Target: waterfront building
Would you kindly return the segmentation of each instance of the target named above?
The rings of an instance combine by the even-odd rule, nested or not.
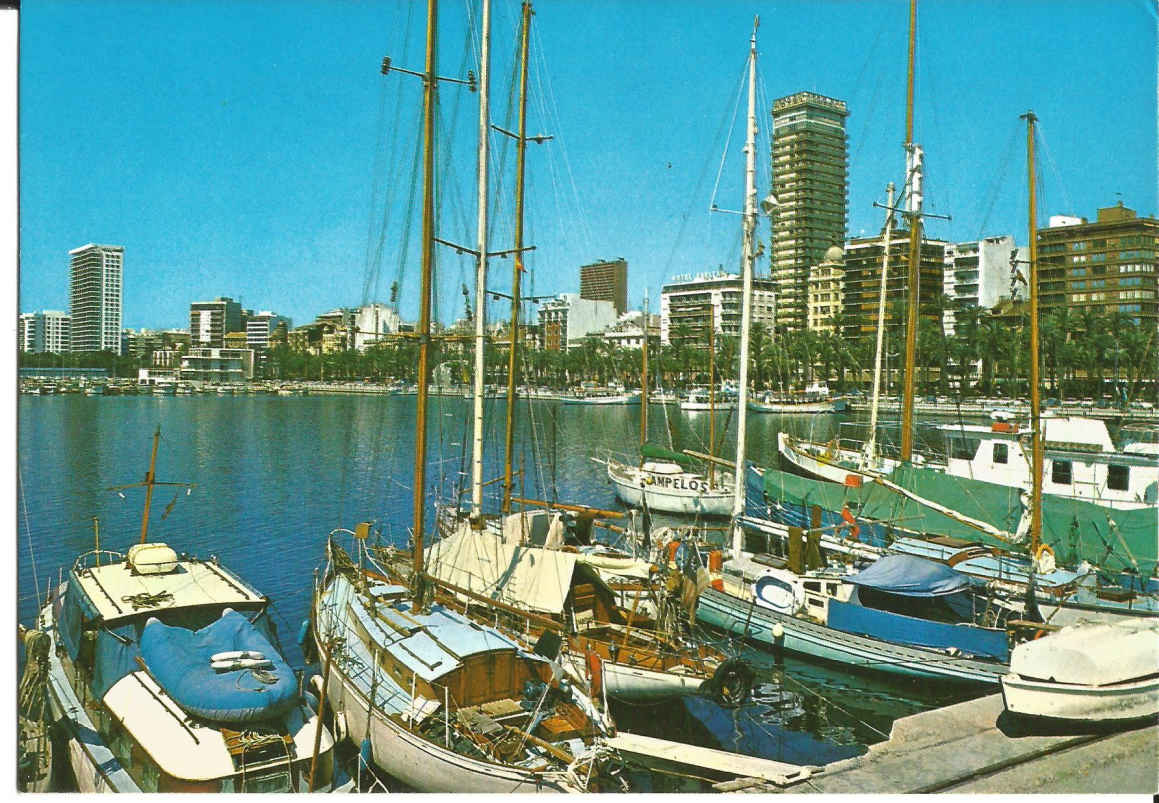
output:
[[[223,338],[223,348],[230,349],[241,349],[248,348],[248,337],[246,331],[239,331],[226,333]]]
[[[1159,219],[1140,216],[1121,202],[1115,206],[1098,209],[1096,221],[1066,216],[1052,216],[1048,227],[1037,231],[1039,261],[1038,272],[1040,311],[1044,315],[1054,309],[1065,308],[1078,315],[1090,309],[1102,314],[1123,313],[1137,321],[1155,325],[1159,322]]]
[[[876,331],[882,267],[882,237],[876,236],[851,239],[846,246],[843,307],[846,325],[844,334],[849,337],[873,337]],[[900,228],[894,231],[890,243],[890,256],[886,295],[886,324],[904,328],[905,318],[893,320],[894,308],[908,303],[909,232]],[[943,292],[947,242],[938,240],[923,240],[920,249],[919,273],[920,313],[941,323],[941,316],[927,307]]]
[[[807,298],[810,269],[822,263],[828,248],[845,242],[848,201],[848,145],[844,122],[849,113],[845,102],[811,92],[799,92],[774,101],[772,112],[772,153],[773,193],[778,203],[772,214],[771,275],[775,282],[777,297],[777,327],[786,330],[801,330],[807,325],[808,307]]]
[[[662,287],[660,309],[660,339],[666,345],[681,341],[702,348],[707,348],[707,327],[711,321],[715,332],[736,337],[740,334],[742,287],[742,276],[719,271],[708,273],[676,276],[670,283]],[[767,277],[752,277],[752,324],[762,324],[772,333],[777,302],[777,280]]]
[[[397,334],[400,329],[400,317],[397,310],[387,305],[376,302],[361,307],[356,310],[354,318],[353,348],[361,353],[371,346],[382,341],[386,336]]]
[[[239,383],[254,377],[254,351],[249,349],[202,348],[191,348],[190,353],[180,356],[179,378],[183,381],[205,382],[214,384],[229,383]]]
[[[121,355],[121,330],[123,305],[122,290],[124,258],[124,246],[89,244],[70,250],[69,314],[71,318],[71,350],[75,352],[106,351]]]
[[[603,338],[614,347],[638,350],[642,348],[644,336],[643,312],[632,310],[623,314],[617,322],[603,333]],[[660,315],[650,315],[647,328],[649,337],[658,338],[660,333]]]
[[[46,310],[41,312],[21,314],[18,318],[17,339],[19,351],[35,353],[49,353],[62,354],[71,350],[71,316],[61,311]]]
[[[605,260],[582,266],[580,270],[580,298],[590,300],[612,302],[617,315],[623,315],[627,307],[627,262],[622,257],[611,260]]]
[[[1012,235],[1001,235],[963,243],[951,243],[946,246],[943,288],[947,303],[943,316],[943,328],[948,336],[956,332],[956,310],[972,307],[991,309],[1003,300],[1024,300],[1028,298],[1027,276],[1028,250],[1027,246],[1017,246]]]
[[[586,336],[601,333],[616,322],[617,316],[613,302],[584,299],[573,293],[564,293],[540,306],[538,310],[538,321],[540,329],[539,348],[554,351],[566,351],[579,345]]]
[[[835,319],[844,314],[844,249],[840,246],[834,245],[828,249],[823,260],[810,270],[807,294],[807,326],[810,331],[827,332],[834,331]]]
[[[228,297],[219,297],[213,301],[193,302],[190,307],[190,323],[191,345],[200,348],[223,348],[225,333],[243,331],[241,304]]]

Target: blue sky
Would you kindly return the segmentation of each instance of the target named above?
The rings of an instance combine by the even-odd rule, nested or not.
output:
[[[124,326],[187,327],[189,302],[227,295],[306,323],[323,310],[389,298],[391,283],[399,281],[403,318],[417,313],[419,218],[407,216],[421,98],[418,79],[377,69],[386,54],[399,66],[422,70],[425,4],[343,0],[221,1],[33,0],[22,5],[20,38],[20,310],[67,309],[67,251],[90,241],[125,245]],[[760,14],[758,86],[763,101],[760,193],[767,192],[768,105],[773,99],[805,89],[844,99],[850,107],[849,235],[879,231],[885,183],[902,182],[907,0],[782,2],[545,0],[535,5],[529,131],[556,137],[527,151],[530,289],[539,295],[578,290],[578,266],[604,257],[628,259],[631,302],[638,305],[647,286],[656,307],[660,286],[673,275],[738,264],[739,218],[707,211],[711,202],[734,210],[741,204],[743,101],[733,119],[754,14]],[[929,236],[961,240],[1008,232],[1026,242],[1025,132],[1018,115],[1033,107],[1041,122],[1040,217],[1067,212],[1093,218],[1097,208],[1121,201],[1146,216],[1156,215],[1156,5],[1142,0],[927,1],[919,6],[916,137],[927,153],[927,209],[954,218],[929,224]],[[476,95],[445,83],[440,87],[440,236],[470,246],[474,241]],[[508,127],[519,5],[513,0],[493,0],[492,119]],[[458,76],[475,67],[474,1],[440,4],[439,73]],[[514,153],[498,134],[493,140],[493,250],[510,247]],[[447,322],[463,313],[462,283],[474,281],[470,258],[439,248],[438,315]],[[504,292],[510,284],[511,261],[493,260],[490,287]]]

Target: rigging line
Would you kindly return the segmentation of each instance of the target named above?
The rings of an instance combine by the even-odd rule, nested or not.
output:
[[[1073,212],[1076,208],[1068,191],[1067,187],[1047,145],[1045,137],[1045,132],[1041,122],[1036,122],[1035,129],[1036,143],[1046,158],[1045,159],[1061,188],[1068,212]],[[1040,191],[1039,197],[1045,200],[1045,194]]]
[[[1011,132],[1007,144],[1000,166],[998,176],[992,185],[990,194],[979,227],[976,239],[982,239],[1001,187],[1004,183],[1013,152],[1015,143],[1018,138],[1019,128],[1013,124],[1010,128]]]
[[[394,281],[398,283],[398,299],[400,299],[407,274],[406,266],[410,250],[410,243],[414,225],[414,218],[418,208],[419,180],[419,173],[422,160],[422,150],[420,138],[415,137],[409,188],[411,193],[407,203],[405,218],[401,231],[401,240],[398,252],[398,262]],[[384,246],[387,230],[385,225],[381,231],[378,247],[380,252]],[[416,117],[416,126],[414,130],[418,131],[422,118],[422,110],[419,106],[414,113]],[[400,300],[395,300],[396,311],[401,305]]]
[[[35,591],[38,603],[39,605],[40,599],[38,573],[33,546],[29,520],[27,506],[26,492],[24,490],[22,473],[18,463],[17,468],[17,476],[22,510],[23,508],[25,526],[29,557],[31,564]]]
[[[748,59],[746,58],[737,84],[736,95],[731,116],[731,124],[728,128],[728,131],[710,198],[709,213],[713,211],[721,178],[731,143],[731,138],[736,127],[736,121],[747,73]]]
[[[375,183],[371,197],[370,220],[368,227],[367,279],[363,288],[363,298],[366,299],[370,292],[377,283],[381,264],[383,239],[390,220],[390,205],[387,200],[385,190],[383,196],[384,205],[382,227],[378,245],[373,257],[373,263],[369,250],[372,237],[375,206],[379,198],[380,186],[377,181],[383,167],[379,161],[374,168]],[[403,82],[396,82],[393,94],[384,86],[380,96],[379,133],[383,136],[383,124],[385,117],[388,94],[392,94],[395,102],[395,109],[388,163],[389,167],[388,186],[395,186],[399,166],[397,158],[400,138],[402,112],[405,105],[402,101],[403,91]],[[408,7],[408,18],[404,28],[403,57],[409,56],[414,8],[413,4]],[[376,156],[381,160],[383,153],[381,147],[376,149]],[[373,287],[370,273],[373,267]],[[418,146],[418,138],[415,138],[416,150]],[[413,131],[421,130],[416,126]]]
[[[589,223],[584,212],[565,143],[556,97],[546,62],[546,50],[539,39],[538,28],[533,27],[531,32],[537,41],[536,52],[538,56],[535,64],[543,70],[539,85],[546,90],[545,102],[549,103],[553,113],[549,118],[555,123],[554,130],[558,131],[554,138],[560,142],[559,152],[568,178],[568,183],[577,211],[576,219],[585,239],[588,252],[592,250],[593,239]]]

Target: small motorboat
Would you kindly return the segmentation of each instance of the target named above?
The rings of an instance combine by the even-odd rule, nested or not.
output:
[[[1123,722],[1154,717],[1159,713],[1159,622],[1152,618],[1140,618],[1109,624],[1075,624],[1017,646],[1012,653],[1010,673],[1000,679],[1006,710],[1017,715],[1075,722]]]

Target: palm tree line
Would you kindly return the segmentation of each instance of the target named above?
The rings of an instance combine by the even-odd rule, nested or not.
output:
[[[1097,308],[1059,309],[1044,314],[1040,324],[1041,362],[1045,393],[1058,398],[1096,397],[1113,392],[1126,398],[1156,401],[1158,329],[1121,312],[1106,313]],[[946,299],[939,297],[927,304],[919,321],[917,360],[919,393],[962,397],[997,395],[1015,397],[1027,395],[1028,351],[1027,317],[1024,310],[1001,316],[973,306],[956,310],[954,334],[947,334],[940,322]],[[839,315],[831,320],[832,329],[772,332],[762,323],[753,324],[750,341],[750,375],[754,389],[788,392],[822,381],[839,394],[871,387],[875,340]],[[259,360],[258,373],[265,378],[346,381],[416,381],[417,344],[402,338],[361,351],[345,350],[317,355],[280,346],[270,350]],[[555,389],[572,388],[584,382],[633,388],[640,387],[640,349],[618,347],[595,334],[568,351],[526,348],[518,383]],[[682,323],[672,329],[669,345],[650,340],[653,389],[680,391],[708,384],[709,354],[705,338]],[[104,367],[121,376],[133,376],[142,359],[95,352],[63,355],[21,353],[20,366]],[[887,393],[900,384],[904,328],[900,302],[887,312],[883,385]],[[455,342],[438,342],[436,364],[445,363],[451,383],[468,383],[469,346]],[[738,341],[734,335],[715,335],[714,371],[719,382],[736,381]],[[507,348],[502,342],[486,352],[487,383],[506,384]]]

